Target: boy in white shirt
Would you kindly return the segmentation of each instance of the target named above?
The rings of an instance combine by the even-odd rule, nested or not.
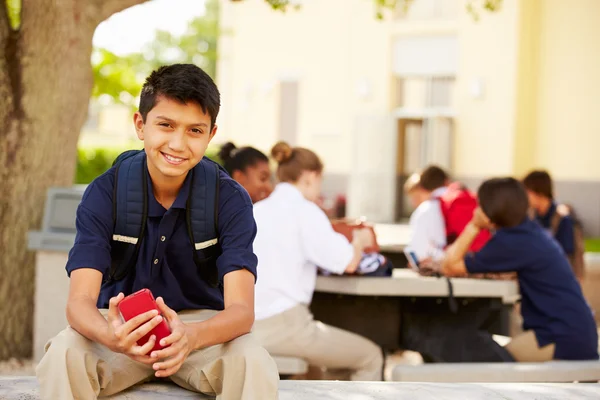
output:
[[[445,223],[440,204],[437,198],[441,196],[446,192],[449,178],[444,170],[436,166],[429,166],[420,173],[413,174],[407,181],[405,185],[405,191],[415,209],[410,218],[411,238],[408,248],[415,253],[419,261],[429,258],[437,261],[443,257],[443,250],[447,244]]]

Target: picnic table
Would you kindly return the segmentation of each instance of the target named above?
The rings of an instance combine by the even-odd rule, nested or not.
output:
[[[410,313],[430,313],[450,319],[464,318],[478,310],[489,309],[491,314],[478,327],[494,334],[509,336],[510,316],[514,305],[520,298],[517,282],[513,281],[506,281],[464,278],[451,278],[454,296],[459,306],[458,312],[454,316],[448,305],[448,284],[445,278],[424,277],[409,269],[394,269],[392,277],[322,276],[318,277],[311,307],[315,319],[334,326],[354,332],[369,338],[386,350],[391,351],[402,349],[402,319],[407,317]]]
[[[409,244],[410,238],[410,228],[408,224],[398,223],[394,224],[388,223],[376,223],[374,227],[375,232],[380,249],[380,252],[392,263],[395,268],[404,268],[407,264],[406,258],[403,252],[405,247]]]

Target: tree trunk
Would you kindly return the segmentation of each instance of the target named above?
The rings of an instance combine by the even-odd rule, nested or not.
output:
[[[93,34],[98,23],[114,13],[143,0],[22,0],[21,26],[16,30],[10,30],[4,0],[0,0],[0,360],[12,357],[29,357],[32,351],[34,282],[34,253],[27,250],[27,231],[39,229],[48,188],[55,186],[72,186],[78,136],[85,119],[93,82],[90,62]]]

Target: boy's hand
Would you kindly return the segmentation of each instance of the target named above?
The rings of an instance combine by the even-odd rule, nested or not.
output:
[[[189,328],[180,319],[176,312],[169,308],[165,303],[161,296],[156,299],[157,305],[167,320],[171,329],[171,334],[160,341],[160,345],[167,347],[157,351],[153,351],[150,356],[154,362],[153,367],[156,377],[167,377],[172,375],[178,371],[190,353],[194,349],[192,346],[193,340],[191,340],[192,334]]]
[[[472,220],[473,225],[479,229],[489,229],[491,226],[491,222],[487,216],[482,210],[479,206],[478,206],[474,212]]]
[[[111,298],[109,302],[109,308],[107,318],[108,325],[107,340],[107,347],[114,352],[125,354],[135,361],[150,365],[154,360],[146,354],[150,352],[154,346],[155,342],[155,335],[151,336],[147,343],[142,346],[137,345],[137,341],[143,337],[158,325],[162,320],[162,316],[158,315],[158,311],[152,310],[137,316],[124,323],[121,318],[117,307],[119,303],[125,297],[121,292],[115,297]]]
[[[420,261],[419,264],[419,274],[423,276],[432,276],[440,273],[441,267],[439,263],[438,262],[434,262],[432,258],[430,257],[426,257],[426,258]]]

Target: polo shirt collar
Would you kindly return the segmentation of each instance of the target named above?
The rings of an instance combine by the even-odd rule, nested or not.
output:
[[[151,178],[147,169],[146,168],[148,191],[148,217],[161,217],[165,214],[167,210],[157,201],[153,193],[153,186]],[[187,201],[190,189],[191,183],[191,176],[192,174],[188,172],[183,184],[171,208],[184,209],[186,208]]]

